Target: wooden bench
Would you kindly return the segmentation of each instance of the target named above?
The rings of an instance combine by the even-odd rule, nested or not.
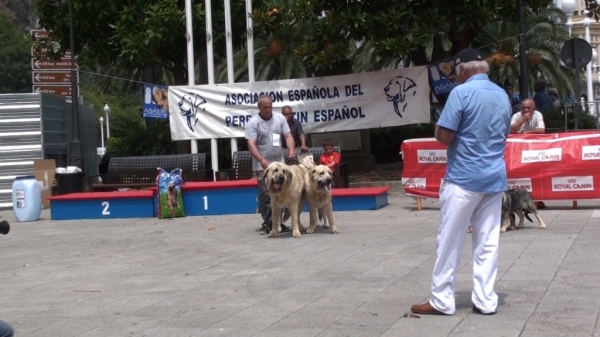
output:
[[[229,180],[237,180],[250,179],[254,178],[254,173],[252,169],[252,165],[253,157],[249,151],[238,151],[234,153],[232,163],[232,168],[228,170],[222,170],[222,172],[228,172],[228,176]],[[334,169],[334,188],[349,188],[349,176],[347,163],[342,163]],[[323,147],[313,147],[308,148],[308,152],[313,154],[313,161],[318,164],[321,156],[324,152]],[[284,149],[284,158],[287,158],[288,153],[288,149]],[[339,152],[340,150],[339,146],[335,146],[334,149]],[[222,176],[219,180],[223,180]]]
[[[184,182],[191,181],[213,181],[213,169],[206,169],[206,153],[198,153],[196,154],[185,154],[153,156],[123,157],[115,157],[111,158],[106,175],[102,177],[103,183],[94,183],[91,176],[90,191],[111,190],[116,190],[123,188],[141,189],[156,186],[157,168],[161,168],[168,172],[178,168],[182,168],[182,179]]]

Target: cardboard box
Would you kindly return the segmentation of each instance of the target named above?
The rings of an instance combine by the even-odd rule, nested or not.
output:
[[[54,159],[41,159],[37,160],[34,160],[34,174],[36,179],[39,183],[41,188],[42,201],[43,209],[50,209],[50,201],[46,198],[52,196],[52,187],[56,185],[55,181],[56,163]]]

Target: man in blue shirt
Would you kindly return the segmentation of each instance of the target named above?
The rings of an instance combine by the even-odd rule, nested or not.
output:
[[[546,91],[546,84],[544,80],[539,80],[535,83],[534,88],[535,94],[533,98],[535,105],[540,112],[545,116],[553,107],[552,99]]]
[[[459,84],[451,91],[436,127],[435,136],[438,141],[448,146],[446,174],[440,190],[440,222],[437,240],[437,260],[433,271],[430,302],[419,305],[413,305],[411,309],[414,313],[454,315],[456,311],[454,294],[456,279],[468,226],[472,224],[473,268],[473,278],[474,284],[471,297],[474,312],[493,315],[497,309],[498,297],[494,290],[498,261],[498,248],[501,220],[502,192],[508,189],[504,154],[506,137],[510,133],[511,107],[506,92],[500,87],[490,81],[487,74],[489,68],[487,63],[475,49],[465,49],[457,54],[455,61],[456,78]]]

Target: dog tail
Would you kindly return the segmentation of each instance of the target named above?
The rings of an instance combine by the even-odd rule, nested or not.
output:
[[[318,208],[318,217],[319,221],[322,221],[323,217],[323,212],[321,208]]]
[[[531,212],[527,209],[523,209],[523,211],[525,218],[529,220],[529,221],[533,223],[532,219],[527,215],[531,213],[533,212]]]

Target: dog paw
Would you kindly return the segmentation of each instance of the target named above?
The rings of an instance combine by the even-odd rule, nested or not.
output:
[[[269,233],[268,237],[271,238],[278,236],[278,232],[277,231],[273,231],[273,230]]]
[[[505,233],[506,232],[506,228],[501,228],[500,231],[501,233]]]
[[[337,227],[333,227],[331,231],[333,235],[334,234],[340,234],[341,232]]]
[[[541,229],[545,229],[548,227],[544,224],[543,224],[538,227]]]
[[[316,227],[308,227],[310,228],[306,229],[306,234],[312,234],[316,232]]]
[[[300,231],[294,231],[293,233],[293,237],[297,238],[301,237],[301,235]]]
[[[321,225],[323,226],[322,227],[326,229],[329,229],[330,228],[329,224],[325,223]]]

